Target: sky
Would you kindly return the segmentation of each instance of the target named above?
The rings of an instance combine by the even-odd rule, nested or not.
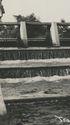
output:
[[[43,22],[49,22],[56,21],[58,22],[62,19],[64,19],[68,22],[70,22],[70,0],[3,0],[2,4],[4,5],[5,13],[3,17],[3,21],[9,21],[11,22],[16,21],[14,17],[12,16],[14,15],[18,15],[20,14],[26,16],[32,13],[36,13],[34,14]]]

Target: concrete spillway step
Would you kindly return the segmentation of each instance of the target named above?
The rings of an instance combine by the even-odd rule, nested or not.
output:
[[[4,61],[0,61],[0,69],[5,68],[31,68],[44,67],[53,67],[66,66],[70,66],[70,58],[65,58],[67,59],[64,58],[62,59],[51,59],[37,60],[16,60],[12,61],[14,60],[9,61],[9,60]]]
[[[59,58],[69,58],[70,56],[70,47],[64,47],[50,48],[45,48],[41,47],[43,48],[38,47],[36,48],[0,48],[0,60],[23,60],[38,59],[44,59]]]
[[[17,61],[19,62],[15,61],[8,61],[4,62],[6,61],[1,61],[0,64],[0,78],[21,78],[28,77],[43,76],[52,76],[57,75],[61,76],[70,75],[70,58],[68,61],[66,58],[66,60],[62,62],[62,60],[60,61],[54,62],[53,60],[52,62],[48,61],[49,62],[45,61],[46,62],[42,61]]]

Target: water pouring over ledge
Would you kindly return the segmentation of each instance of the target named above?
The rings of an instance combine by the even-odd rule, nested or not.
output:
[[[70,47],[60,47],[54,48],[56,47],[51,48],[39,47],[25,48],[8,48],[4,47],[6,48],[0,48],[0,60],[31,60],[29,59],[33,60],[36,59],[34,60],[38,59],[38,60],[42,59],[46,59],[61,58],[69,58],[70,56]]]
[[[5,35],[15,37],[13,38],[15,39],[4,38],[0,39],[3,44],[1,45],[6,48],[0,48],[0,60],[3,62],[0,62],[0,82],[1,82],[4,99],[6,105],[10,120],[10,124],[17,124],[17,121],[22,119],[24,124],[36,124],[38,125],[42,120],[42,124],[50,123],[51,120],[49,120],[47,122],[48,116],[48,115],[46,111],[48,111],[51,118],[49,116],[49,119],[51,119],[52,117],[52,123],[54,124],[53,122],[53,117],[56,112],[56,114],[60,113],[62,116],[62,113],[58,112],[59,108],[60,109],[60,111],[63,106],[64,108],[62,111],[70,104],[67,105],[66,101],[67,99],[69,103],[70,88],[69,80],[68,79],[66,81],[65,79],[60,81],[55,80],[53,81],[52,82],[45,78],[45,76],[53,76],[54,80],[54,75],[56,75],[60,76],[61,79],[63,77],[61,76],[68,77],[69,74],[70,76],[70,63],[68,62],[70,57],[70,48],[68,47],[54,47],[54,48],[50,46],[50,49],[48,46],[48,42],[49,42],[47,38],[40,41],[40,39],[34,39],[36,40],[31,39],[27,41],[25,40],[28,44],[27,46],[31,46],[33,47],[33,41],[35,46],[39,45],[41,42],[41,45],[47,46],[46,48],[42,47],[42,48],[33,48],[23,48],[24,47],[26,47],[26,45],[24,41],[17,40],[17,38],[15,38],[16,35],[13,35],[11,31],[11,27],[15,34],[18,29],[19,25],[18,23],[18,26],[12,25],[12,27],[8,26],[8,25],[9,24],[4,24],[4,26],[3,33],[5,33],[4,29],[5,30],[7,30],[6,35],[2,34],[1,35],[6,37],[7,36]],[[16,48],[8,48],[10,47],[13,40],[19,45],[19,43],[23,43],[22,49],[21,47],[20,49],[19,46]],[[51,108],[50,110],[47,110],[47,106],[49,108],[48,106],[51,106],[54,111],[54,114],[51,116],[50,114]],[[31,81],[28,84],[26,80],[25,81],[22,79],[26,79]],[[68,111],[66,110],[65,109],[65,114],[67,112],[69,115],[69,108],[68,106]],[[58,105],[55,112],[55,110],[54,110],[55,104]],[[30,98],[26,100],[27,95],[29,95],[30,93]],[[60,58],[64,58],[63,60],[61,59],[61,64],[60,62]],[[6,42],[8,39],[8,44],[6,44]],[[39,99],[34,101],[33,99],[37,99],[35,98]],[[57,63],[58,59],[59,61],[57,65]],[[20,97],[17,99],[18,95]],[[7,98],[8,96],[9,94],[9,98]],[[21,114],[19,117],[19,113]],[[40,64],[41,62],[42,61],[42,64]],[[48,78],[51,80],[50,77]],[[9,35],[7,34],[8,32],[9,34]],[[38,42],[37,43],[37,44],[34,43]],[[62,104],[66,103],[65,104],[65,105]],[[24,65],[27,64],[26,66]],[[38,81],[35,80],[37,79]],[[7,45],[7,49],[6,47]],[[34,64],[33,62],[34,60]],[[30,63],[30,67],[29,65]],[[5,84],[4,82],[5,80]],[[10,85],[9,83],[10,81]],[[54,89],[55,87],[55,91]],[[52,97],[53,95],[53,99]],[[49,98],[50,96],[50,100]],[[31,101],[30,99],[31,97]],[[14,112],[13,110],[14,108]],[[16,115],[17,113],[17,117]]]

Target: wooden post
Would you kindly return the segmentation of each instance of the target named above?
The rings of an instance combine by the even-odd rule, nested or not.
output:
[[[27,35],[26,22],[22,21],[24,22],[20,22],[20,37],[25,47],[29,46],[28,45]]]
[[[56,22],[53,22],[51,26],[51,32],[52,42],[53,46],[60,46],[60,42],[59,37],[57,24]]]

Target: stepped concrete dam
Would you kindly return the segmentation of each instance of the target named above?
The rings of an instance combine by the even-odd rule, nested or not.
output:
[[[1,125],[64,125],[62,124],[69,125],[70,123],[70,23],[63,23],[55,22],[51,23],[31,22],[25,22],[23,21],[19,23],[14,23],[8,22],[4,23],[0,22],[0,121]]]

